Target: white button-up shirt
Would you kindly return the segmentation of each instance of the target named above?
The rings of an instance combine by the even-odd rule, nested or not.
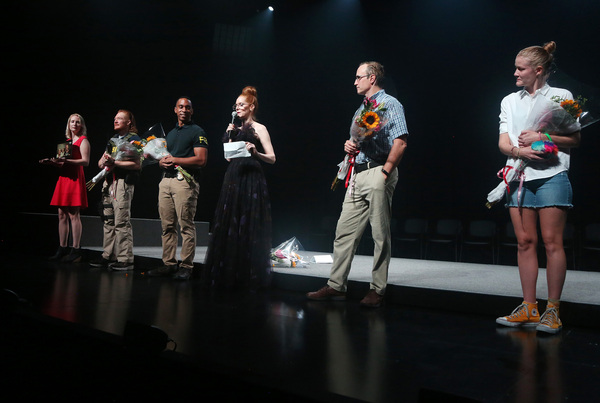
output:
[[[550,100],[554,95],[564,99],[573,99],[572,93],[567,90],[558,88],[553,88],[547,84],[539,89],[532,95],[523,89],[523,90],[510,94],[503,99],[501,103],[501,108],[499,130],[499,134],[508,133],[512,144],[518,147],[518,138],[521,131],[529,129],[536,130],[536,128],[524,127],[535,118],[529,116],[537,97],[544,97]],[[524,172],[526,181],[551,177],[563,171],[568,171],[570,164],[570,160],[569,149],[560,149],[558,153],[558,159],[551,162],[535,162],[531,161],[527,164]],[[507,165],[514,165],[515,159],[508,157]]]

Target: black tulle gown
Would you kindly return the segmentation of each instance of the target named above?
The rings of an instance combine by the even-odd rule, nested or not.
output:
[[[254,288],[267,285],[271,266],[269,257],[271,246],[271,214],[270,203],[266,181],[260,161],[253,157],[231,159],[224,178],[212,225],[212,229],[202,277],[205,285],[229,288],[247,287]],[[261,143],[250,126],[245,126],[240,130],[233,132],[231,141],[245,141],[254,143],[261,152]],[[223,141],[229,141],[227,134]]]

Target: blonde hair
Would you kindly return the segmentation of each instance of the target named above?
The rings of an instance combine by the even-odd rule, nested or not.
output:
[[[360,66],[365,65],[367,66],[366,73],[366,74],[371,75],[375,75],[376,78],[374,84],[379,86],[384,78],[384,67],[381,63],[374,61],[365,61],[360,64]]]
[[[556,44],[554,41],[546,42],[543,46],[531,46],[523,49],[516,55],[522,57],[528,60],[533,67],[541,66],[543,69],[543,75],[548,76],[552,72],[554,64],[554,58],[553,54],[556,49]]]
[[[87,129],[84,118],[80,114],[76,113],[70,115],[67,121],[65,135],[66,139],[71,140],[72,138],[72,134],[70,128],[70,122],[72,117],[75,116],[79,117],[81,124],[81,131],[80,136],[87,136]]]

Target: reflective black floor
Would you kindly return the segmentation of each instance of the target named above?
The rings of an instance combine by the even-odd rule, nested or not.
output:
[[[425,309],[389,303],[377,310],[360,309],[357,299],[336,303],[306,301],[302,292],[271,289],[259,293],[241,292],[214,294],[202,288],[196,279],[186,282],[146,277],[143,271],[157,262],[136,259],[136,271],[125,273],[93,268],[84,263],[71,265],[48,263],[41,255],[6,252],[0,275],[2,292],[1,359],[3,370],[1,395],[21,397],[26,402],[54,396],[64,401],[122,402],[134,399],[184,401],[231,399],[242,401],[268,401],[471,402],[587,402],[600,400],[600,332],[597,327],[568,327],[558,336],[544,336],[531,332],[496,327],[493,315],[472,315]],[[168,350],[153,353],[154,345]],[[165,333],[172,341],[159,338]],[[589,321],[598,324],[597,316]]]

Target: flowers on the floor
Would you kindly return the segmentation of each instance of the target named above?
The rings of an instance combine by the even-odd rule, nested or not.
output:
[[[375,100],[366,96],[363,102],[363,109],[357,115],[353,121],[350,131],[351,137],[354,142],[359,145],[370,138],[384,127],[387,122],[384,115],[386,110],[384,103],[379,103]],[[336,189],[340,181],[344,181],[347,188],[353,175],[353,170],[355,159],[355,155],[346,155],[343,161],[338,164],[338,172],[331,185],[332,190]]]
[[[273,267],[285,267],[289,268],[304,267],[308,264],[298,252],[300,250],[304,249],[296,237],[292,237],[271,250],[270,259]]]

